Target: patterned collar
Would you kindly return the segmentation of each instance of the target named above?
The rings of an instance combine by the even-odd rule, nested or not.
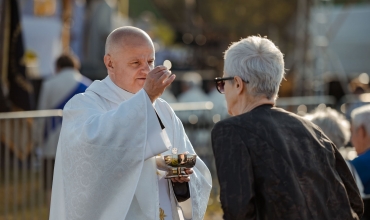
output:
[[[105,79],[101,80],[95,80],[87,90],[87,91],[91,91],[98,94],[99,95],[110,101],[118,104],[124,101],[129,99],[133,96],[136,95],[122,89],[115,84],[113,82],[108,75]]]

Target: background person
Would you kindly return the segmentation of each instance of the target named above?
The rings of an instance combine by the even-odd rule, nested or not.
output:
[[[366,105],[361,107],[357,108],[352,111],[351,118],[352,123],[351,130],[352,131],[351,142],[356,150],[358,157],[352,160],[351,163],[355,168],[360,178],[364,188],[363,192],[365,195],[363,196],[364,200],[365,210],[363,219],[370,219],[370,105]]]
[[[363,187],[361,180],[356,170],[352,164],[348,160],[348,150],[346,150],[344,146],[347,144],[350,138],[350,125],[344,116],[337,111],[329,107],[324,109],[316,109],[310,114],[305,115],[304,117],[312,122],[322,129],[324,133],[335,145],[341,153],[346,162],[350,169],[355,179],[357,186],[362,197],[364,196]]]
[[[363,205],[355,182],[344,160],[332,142],[315,126],[310,122],[296,115],[279,108],[274,107],[281,81],[284,75],[284,65],[283,54],[269,39],[253,36],[232,44],[225,53],[224,77],[216,79],[219,92],[224,92],[229,114],[234,116],[217,123],[212,131],[212,142],[220,188],[220,198],[225,219],[324,219],[357,219],[363,214]]]
[[[345,145],[349,142],[351,134],[350,128],[350,124],[344,115],[343,115],[334,109],[328,107],[324,109],[316,108],[312,113],[304,115],[304,117],[312,122],[322,129],[323,131],[328,137],[335,145],[339,149],[345,159],[348,159],[346,155],[347,151],[341,151],[340,149],[344,148]]]
[[[77,59],[74,55],[65,53],[58,57],[55,64],[56,71],[56,75],[49,77],[42,85],[39,97],[38,110],[57,109],[63,109],[66,103],[76,94],[85,92],[86,88],[91,84],[91,80],[83,76],[79,71],[79,63]],[[40,143],[41,155],[43,159],[44,180],[43,184],[46,191],[47,189],[47,201],[50,201],[52,181],[53,172],[58,141],[62,123],[62,117],[52,117],[50,118],[44,118],[37,121],[38,143]]]
[[[187,110],[185,111],[178,111],[177,114],[180,119],[185,125],[187,134],[191,142],[197,151],[202,157],[209,166],[212,163],[209,154],[209,130],[207,127],[212,121],[212,117],[210,111],[204,110]],[[206,93],[202,90],[203,81],[202,77],[199,73],[195,72],[186,72],[183,76],[181,80],[181,88],[182,92],[177,99],[179,103],[202,102],[210,101]],[[193,127],[197,124],[197,128]]]

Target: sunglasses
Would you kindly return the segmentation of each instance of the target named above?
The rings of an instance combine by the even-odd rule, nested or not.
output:
[[[236,77],[218,77],[214,79],[216,86],[217,89],[219,93],[224,94],[224,88],[226,79],[227,80],[232,80]],[[244,81],[242,82],[248,83],[248,81],[241,80]]]

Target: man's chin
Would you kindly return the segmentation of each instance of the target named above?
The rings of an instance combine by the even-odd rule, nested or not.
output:
[[[137,79],[137,85],[138,85],[142,87],[144,86],[146,79]]]
[[[143,89],[145,82],[145,81],[141,82],[138,82],[136,85],[134,90],[135,92],[136,93],[142,89]]]

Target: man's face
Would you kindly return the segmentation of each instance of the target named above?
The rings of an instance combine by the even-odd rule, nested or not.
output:
[[[364,148],[364,141],[362,137],[363,137],[363,133],[362,127],[354,128],[352,125],[351,127],[351,142],[357,153],[359,155],[363,153],[365,149]]]
[[[155,54],[153,45],[151,41],[140,39],[132,39],[132,40],[124,42],[124,46],[120,45],[117,45],[116,49],[110,54],[113,68],[109,68],[110,76],[113,82],[118,86],[123,89],[132,93],[136,93],[143,88],[147,75],[154,67]]]

